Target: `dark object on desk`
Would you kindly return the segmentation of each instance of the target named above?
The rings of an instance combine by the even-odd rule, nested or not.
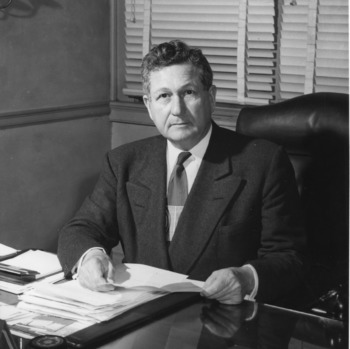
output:
[[[332,319],[343,321],[348,321],[348,306],[347,308],[348,296],[347,291],[348,287],[343,285],[344,284],[340,284],[335,288],[330,290],[314,302],[310,307],[312,313]]]
[[[242,109],[237,120],[237,132],[257,138],[267,139],[283,146],[287,151],[294,168],[304,215],[308,242],[307,247],[307,258],[309,262],[309,268],[306,279],[310,300],[314,300],[340,284],[347,285],[348,271],[349,208],[348,204],[349,194],[349,98],[348,94],[330,93],[316,93],[299,96],[276,104]]]
[[[5,261],[0,263],[0,280],[24,285],[37,279],[39,272],[32,270],[27,269],[9,265],[6,264],[6,259]]]
[[[37,275],[40,273],[39,272],[23,268],[16,267],[14,266],[8,265],[5,263],[0,263],[0,272],[2,272],[13,275],[25,277],[33,277],[33,279],[35,279],[35,275]]]
[[[66,338],[69,347],[78,348],[95,348],[102,344],[111,340],[129,331],[167,314],[173,311],[178,310],[187,305],[193,303],[200,298],[199,293],[170,293],[170,294],[151,301],[130,310],[120,315],[113,319],[106,322],[96,324],[68,336]]]
[[[16,349],[18,348],[7,325],[6,321],[2,320],[0,320],[0,348],[3,349]]]
[[[39,336],[34,338],[30,341],[28,345],[28,349],[43,349],[47,348],[56,349],[67,349],[68,347],[65,339],[61,337],[53,335],[42,335],[44,336]]]

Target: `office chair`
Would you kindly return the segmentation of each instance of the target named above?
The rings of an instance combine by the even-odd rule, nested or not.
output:
[[[239,114],[236,127],[236,131],[243,134],[272,141],[283,146],[287,152],[294,168],[303,211],[307,236],[307,244],[306,257],[308,268],[306,278],[307,287],[311,299],[331,299],[336,293],[339,301],[339,292],[347,297],[348,282],[349,192],[349,96],[345,94],[324,92],[299,96],[276,104],[256,107],[244,107]]]

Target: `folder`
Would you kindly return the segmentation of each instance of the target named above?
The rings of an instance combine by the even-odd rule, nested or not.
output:
[[[52,253],[44,251],[31,249],[17,253],[14,257],[6,259],[0,262],[0,279],[6,281],[16,283],[21,283],[23,284],[55,274],[61,272],[62,268],[56,255]]]
[[[55,282],[64,278],[61,266],[56,254],[49,252],[35,249],[15,250],[4,245],[0,246],[0,251],[5,252],[1,255],[0,264],[0,289],[11,293],[20,294],[34,286],[35,283],[40,282]]]

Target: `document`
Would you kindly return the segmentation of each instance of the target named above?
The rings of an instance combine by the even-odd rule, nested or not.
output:
[[[95,292],[82,287],[77,279],[58,284],[41,284],[20,296],[18,306],[21,309],[41,314],[56,316],[81,322],[99,322],[106,321],[136,306],[165,295],[171,292],[200,292],[203,286],[203,282],[188,279],[186,275],[176,273],[144,265],[136,264],[121,264],[116,267],[116,273],[114,279],[109,281],[116,287],[113,291],[105,292]]]
[[[21,253],[23,252],[20,250],[15,249],[11,247],[0,243],[0,261],[2,261],[15,256]]]
[[[12,334],[17,335],[23,338],[32,338],[39,335],[52,334],[50,335],[66,336],[90,326],[87,322],[82,323],[71,320],[58,317],[50,316],[43,314],[39,314],[21,309],[13,305],[4,304],[0,302],[0,319],[6,320]]]
[[[204,283],[200,281],[188,279],[188,276],[186,275],[141,264],[131,264],[128,263],[115,266],[115,274],[112,280],[107,280],[117,287],[145,289],[146,290],[173,292],[201,292]]]
[[[18,251],[17,250],[13,248],[6,245],[0,243],[0,258],[4,257],[8,257],[6,256],[14,254]]]
[[[17,284],[12,282],[4,281],[0,279],[0,290],[1,290],[12,293],[18,295],[23,293],[32,289],[37,285],[43,283],[54,283],[59,281],[64,280],[64,274],[63,272],[48,276],[39,280],[23,284]]]

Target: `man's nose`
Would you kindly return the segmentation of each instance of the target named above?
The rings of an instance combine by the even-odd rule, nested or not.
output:
[[[172,100],[172,106],[171,111],[172,115],[176,116],[180,116],[184,114],[185,106],[183,99],[182,100],[181,96],[174,96]]]

